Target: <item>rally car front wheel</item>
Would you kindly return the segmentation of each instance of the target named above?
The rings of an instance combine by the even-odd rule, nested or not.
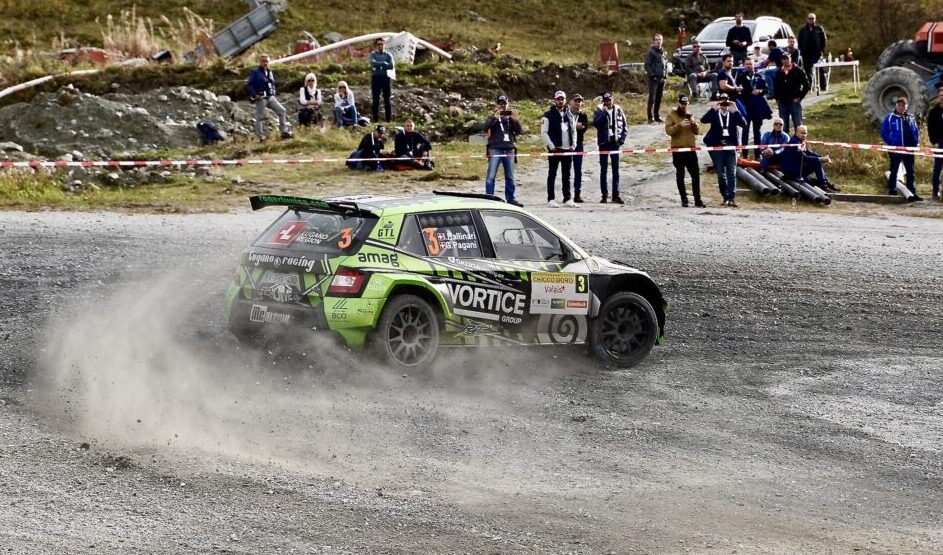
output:
[[[648,301],[639,294],[631,292],[620,292],[612,295],[605,301],[597,317],[593,320],[590,331],[590,343],[596,355],[605,363],[624,368],[633,367],[645,358],[656,342],[658,333],[658,324],[656,312]]]
[[[395,366],[403,368],[421,368],[430,364],[436,355],[439,345],[439,327],[435,311],[429,303],[420,297],[406,294],[395,297],[388,302],[379,320],[374,342],[380,354]]]

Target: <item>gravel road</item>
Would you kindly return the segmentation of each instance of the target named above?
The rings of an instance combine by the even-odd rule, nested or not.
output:
[[[549,349],[472,351],[451,355],[427,376],[393,374],[322,340],[292,353],[245,351],[225,332],[221,299],[239,251],[276,212],[181,216],[0,212],[0,553],[348,553],[371,552],[734,553],[943,553],[943,381],[941,376],[943,221],[895,206],[868,217],[785,210],[681,209],[661,164],[627,185],[635,199],[628,207],[587,205],[581,210],[544,209],[540,171],[523,175],[523,201],[590,251],[649,270],[669,301],[667,341],[632,371],[603,371],[584,353]]]

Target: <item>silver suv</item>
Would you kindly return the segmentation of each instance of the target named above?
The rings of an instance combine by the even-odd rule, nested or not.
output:
[[[676,50],[672,57],[673,69],[674,74],[684,76],[683,62],[692,51],[691,42],[696,38],[700,43],[702,52],[706,57],[713,68],[729,50],[726,44],[726,37],[729,29],[735,25],[734,17],[723,17],[715,20],[709,24],[680,49]],[[776,40],[778,46],[785,47],[788,36],[794,36],[790,26],[777,17],[762,16],[751,20],[744,19],[743,24],[750,29],[754,41],[747,51],[752,52],[754,46],[761,46],[763,52],[768,53],[767,42],[771,39]]]

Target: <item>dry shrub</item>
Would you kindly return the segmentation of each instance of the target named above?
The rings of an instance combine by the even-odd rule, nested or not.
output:
[[[211,46],[211,39],[214,34],[214,24],[212,19],[202,18],[184,6],[184,18],[173,21],[162,15],[161,19],[167,27],[160,29],[160,34],[171,43],[186,51],[192,50],[198,45],[202,45],[207,48],[207,52],[213,52]]]
[[[183,19],[172,20],[164,15],[160,15],[161,27],[156,27],[152,20],[137,15],[135,6],[130,10],[122,10],[117,18],[108,14],[103,35],[104,49],[118,51],[130,57],[146,57],[164,49],[179,51],[190,51],[198,45],[210,46],[210,40],[214,33],[214,25],[212,20],[203,18],[185,7]],[[214,51],[209,47],[208,52]]]

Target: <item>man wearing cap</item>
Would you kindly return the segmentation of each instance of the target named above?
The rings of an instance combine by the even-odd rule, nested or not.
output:
[[[710,124],[710,128],[704,138],[704,144],[709,147],[732,147],[737,146],[740,135],[740,130],[746,126],[744,119],[730,100],[727,94],[721,92],[719,99],[701,119],[701,123]],[[723,204],[727,206],[736,207],[735,196],[736,174],[736,151],[731,148],[721,150],[710,150],[709,154],[717,174],[720,192],[724,200]]]
[[[612,174],[612,203],[625,204],[619,194],[619,164],[620,150],[627,136],[627,128],[625,115],[621,107],[614,103],[612,93],[607,92],[602,97],[602,103],[596,108],[593,118],[593,123],[597,133],[597,143],[599,151],[601,203],[607,203],[609,197],[607,186],[607,167],[611,162]]]
[[[716,93],[717,81],[717,74],[710,71],[710,65],[708,60],[702,52],[700,43],[695,39],[692,43],[692,51],[685,59],[684,66],[691,98],[695,98],[699,96],[698,83],[707,82],[711,83],[711,94]]]
[[[778,117],[774,117],[772,121],[773,130],[764,133],[760,140],[760,144],[767,145],[761,152],[760,165],[760,170],[765,172],[770,164],[779,163],[779,158],[785,148],[774,146],[788,143],[791,139],[784,131],[784,122],[782,118]]]
[[[938,103],[930,110],[927,116],[927,127],[929,139],[931,144],[934,148],[943,149],[943,81],[936,86]],[[943,157],[934,157],[934,163],[931,181],[932,185],[932,195],[934,200],[941,201],[941,191],[940,187],[941,179],[941,170],[943,170]]]
[[[575,154],[572,158],[573,172],[573,202],[579,204],[584,202],[581,196],[582,166],[585,152],[584,145],[584,137],[589,124],[587,115],[582,110],[584,99],[579,93],[572,97],[570,104],[570,110],[576,130],[576,137]]]
[[[510,110],[508,97],[502,94],[497,97],[495,111],[487,118],[482,127],[488,138],[487,147],[487,153],[489,158],[486,179],[486,194],[494,195],[495,183],[498,166],[503,166],[505,181],[505,199],[507,203],[517,206],[524,206],[515,199],[515,188],[513,168],[514,162],[516,136],[522,132],[521,124],[517,118]]]
[[[696,138],[699,132],[698,124],[687,111],[688,105],[688,96],[680,95],[676,109],[668,113],[666,117],[665,131],[670,137],[670,147],[675,148],[688,148],[692,149],[696,147]],[[684,183],[685,169],[691,177],[692,189],[696,207],[704,207],[700,193],[699,166],[696,152],[692,151],[685,152],[672,152],[672,162],[676,170],[676,181],[683,208],[689,206],[688,199]]]
[[[655,34],[650,48],[646,54],[644,65],[648,78],[648,96],[647,109],[648,123],[652,124],[663,121],[660,116],[660,107],[667,74],[667,55],[662,46],[664,38],[659,34]]]
[[[914,115],[907,112],[908,102],[906,97],[901,96],[896,99],[895,108],[884,118],[881,128],[881,136],[884,143],[890,146],[905,147],[916,147],[919,143],[919,130]],[[907,152],[899,152],[889,151],[890,171],[887,182],[888,190],[890,195],[897,195],[897,173],[902,164],[906,172],[906,188],[910,194],[904,193],[908,201],[918,201],[923,199],[917,195],[915,188],[914,167],[914,154]]]
[[[382,158],[390,156],[383,152],[384,146],[383,138],[386,131],[382,125],[377,125],[373,131],[364,135],[357,149],[349,157],[346,163],[349,168],[353,169],[373,171],[383,171],[384,167]]]
[[[571,198],[570,191],[570,171],[572,164],[572,156],[566,154],[572,152],[576,143],[576,129],[571,115],[566,104],[566,94],[562,91],[557,91],[554,95],[553,105],[544,113],[541,122],[541,136],[550,154],[548,158],[549,165],[547,183],[547,191],[548,207],[557,208],[561,206],[555,199],[555,182],[558,166],[562,166],[562,198],[564,206],[571,207],[578,207]]]

